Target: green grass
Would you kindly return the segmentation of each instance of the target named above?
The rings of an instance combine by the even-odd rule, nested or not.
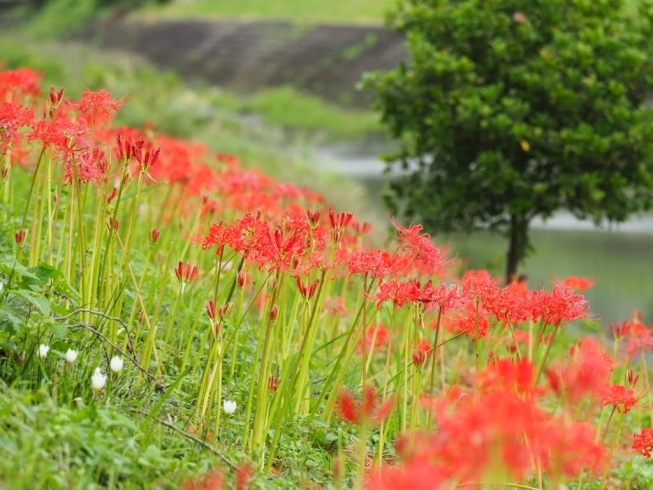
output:
[[[381,128],[378,115],[374,112],[351,109],[345,109],[326,102],[318,97],[301,92],[289,86],[263,89],[248,97],[240,96],[221,90],[216,97],[217,103],[223,107],[230,109],[242,114],[254,114],[260,116],[265,123],[273,125],[280,125],[291,130],[303,130],[313,133],[317,136],[330,140],[351,140],[364,138],[381,132]]]
[[[333,2],[328,2],[320,0],[207,0],[187,2],[172,2],[162,7],[148,7],[143,13],[162,15],[168,17],[199,17],[232,18],[244,20],[258,19],[287,20],[300,23],[338,23],[383,24],[386,12],[396,4],[396,0],[341,0]]]

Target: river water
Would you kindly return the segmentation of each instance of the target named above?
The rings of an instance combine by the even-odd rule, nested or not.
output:
[[[530,287],[550,287],[553,278],[576,275],[594,278],[598,284],[586,293],[591,305],[593,316],[601,321],[606,328],[610,323],[628,319],[632,310],[643,310],[646,323],[653,323],[653,215],[636,216],[624,223],[596,228],[591,222],[578,220],[569,213],[561,211],[545,222],[536,219],[532,224],[531,239],[535,250],[527,259],[520,271],[528,276]],[[378,155],[388,151],[387,147],[371,144],[348,143],[336,145],[323,146],[316,150],[316,158],[324,170],[345,174],[363,182],[381,207],[380,191],[389,177],[384,174],[385,164]],[[452,250],[452,254],[468,262],[470,267],[490,269],[500,275],[503,270],[503,257],[507,248],[507,241],[482,231],[464,238],[435,235],[436,241],[448,243]]]

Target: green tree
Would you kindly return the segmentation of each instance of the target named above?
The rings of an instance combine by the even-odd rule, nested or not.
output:
[[[468,232],[485,227],[508,237],[506,276],[511,278],[530,249],[529,226],[534,217],[549,218],[557,209],[566,209],[583,220],[622,222],[633,213],[650,209],[653,203],[653,113],[647,106],[653,80],[653,1],[641,0],[636,13],[627,11],[622,0],[403,0],[391,16],[391,24],[406,35],[410,61],[394,70],[367,75],[365,85],[375,90],[384,122],[401,142],[401,150],[390,157],[390,168],[401,167],[409,172],[391,182],[387,199],[394,213],[421,221],[427,229],[437,232]]]

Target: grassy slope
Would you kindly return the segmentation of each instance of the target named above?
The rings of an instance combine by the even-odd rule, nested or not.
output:
[[[328,200],[343,208],[351,209],[366,220],[376,223],[381,237],[386,213],[375,210],[362,186],[344,177],[322,172],[316,168],[311,149],[317,140],[341,139],[345,136],[361,137],[379,129],[376,117],[370,113],[352,113],[325,103],[314,97],[302,95],[289,88],[272,89],[246,99],[215,88],[186,86],[172,73],[163,74],[142,61],[114,53],[100,53],[78,45],[39,42],[0,36],[0,61],[7,62],[9,67],[32,66],[48,74],[46,85],[65,86],[69,98],[79,97],[84,89],[98,90],[104,88],[125,99],[126,106],[120,113],[119,123],[139,127],[150,121],[162,132],[208,143],[214,149],[240,156],[246,164],[263,168],[265,172],[277,178],[309,186],[326,195]],[[261,120],[255,124],[247,123],[242,116],[255,112]]]
[[[313,23],[319,22],[344,23],[381,24],[387,10],[395,5],[396,0],[342,0],[334,2],[327,2],[320,0],[206,0],[189,2],[173,2],[161,8],[150,8],[144,11],[172,17],[177,16],[202,16],[227,17],[247,20],[257,18],[274,19]]]

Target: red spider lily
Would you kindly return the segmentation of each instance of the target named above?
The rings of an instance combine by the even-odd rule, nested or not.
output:
[[[378,324],[380,325],[368,327],[356,350],[359,354],[365,352],[378,351],[384,348],[387,344],[391,334],[388,328],[383,324]]]
[[[484,302],[490,302],[493,297],[499,294],[500,288],[498,284],[488,271],[484,270],[470,270],[465,273],[462,280],[462,286],[463,292],[467,297]]]
[[[388,277],[396,277],[400,276],[412,268],[412,262],[409,257],[398,254],[392,254],[385,250],[376,249],[372,250],[356,250],[348,254],[346,260],[347,266],[347,270],[350,275],[358,275],[381,279]]]
[[[144,140],[140,140],[134,143],[130,140],[126,140],[122,134],[118,134],[116,137],[116,153],[119,162],[125,163],[129,161],[133,158],[140,147],[144,144]]]
[[[184,490],[223,490],[225,487],[225,476],[222,471],[215,469],[207,473],[204,477],[193,480],[189,480],[184,483]]]
[[[353,214],[346,212],[340,213],[336,213],[333,209],[329,209],[329,218],[332,230],[332,239],[335,244],[339,244],[341,242],[344,232],[346,228],[353,219]]]
[[[136,160],[140,165],[141,171],[145,173],[149,171],[150,168],[154,166],[158,159],[161,151],[160,148],[154,149],[151,148],[145,149],[141,147],[135,151],[134,156]]]
[[[604,391],[602,399],[603,406],[613,405],[619,413],[628,413],[632,407],[634,407],[641,397],[636,395],[635,394],[634,390],[625,387],[625,386],[617,384],[610,384]]]
[[[312,228],[316,228],[320,221],[320,210],[312,211],[309,209],[306,210],[307,217],[310,223]]]
[[[98,91],[87,90],[83,93],[81,101],[75,102],[70,100],[67,104],[70,108],[78,112],[78,117],[83,120],[90,126],[96,127],[110,122],[113,116],[121,107],[123,101],[116,101],[112,99],[112,94],[106,90],[102,89]]]
[[[181,292],[183,293],[186,285],[196,279],[199,273],[199,269],[197,265],[194,265],[190,263],[185,263],[180,260],[176,269],[175,267],[175,273],[181,285]]]
[[[648,458],[651,457],[651,452],[653,449],[653,428],[643,428],[639,434],[635,434],[633,438],[633,442],[632,449],[639,452],[644,456]]]
[[[483,479],[487,475],[506,473],[518,478],[533,471],[539,466],[549,474],[569,477],[578,475],[583,469],[598,470],[606,463],[606,451],[603,445],[596,442],[596,432],[588,425],[571,423],[563,417],[552,416],[537,405],[537,396],[526,397],[509,389],[499,389],[461,395],[459,391],[432,402],[439,428],[422,444],[412,458],[427,458],[455,481]],[[480,380],[488,377],[488,373],[480,373]]]
[[[400,249],[413,259],[417,264],[423,268],[426,274],[432,275],[441,273],[450,261],[445,260],[443,251],[434,244],[429,234],[422,233],[423,225],[414,225],[409,228],[402,227],[397,222],[393,220],[393,224],[399,232]]]
[[[309,283],[304,284],[299,277],[296,277],[297,283],[300,293],[304,298],[309,299],[313,297],[316,291],[318,286],[320,283],[320,279],[317,279]]]
[[[370,490],[440,490],[450,488],[450,484],[447,484],[446,472],[427,458],[417,458],[402,466],[382,468],[374,470],[367,476],[364,488]]]
[[[430,279],[423,287],[419,299],[420,302],[426,305],[427,309],[438,307],[442,313],[449,310],[462,306],[465,302],[460,288],[456,285],[441,284],[435,285]]]
[[[588,303],[582,295],[577,295],[572,288],[556,285],[551,293],[544,291],[534,291],[532,299],[532,312],[534,320],[539,320],[548,325],[557,326],[569,321],[585,318],[588,313]]]
[[[206,309],[207,314],[210,320],[214,323],[218,320],[217,309],[216,304],[214,300],[209,300]]]
[[[653,331],[649,328],[638,318],[634,318],[632,322],[630,321],[620,322],[610,325],[611,332],[615,339],[619,341],[627,339],[626,350],[629,356],[634,357],[643,352],[653,350]]]
[[[33,124],[34,118],[34,111],[16,102],[4,102],[0,104],[0,155],[10,151],[13,152],[19,151],[24,135],[23,129]]]
[[[209,300],[207,304],[206,310],[207,314],[213,325],[216,336],[220,333],[221,326],[225,318],[231,310],[233,306],[233,302],[229,302],[222,306],[218,308],[214,300]]]
[[[443,326],[448,330],[456,334],[463,333],[474,341],[487,336],[490,328],[490,322],[487,312],[482,305],[469,299],[462,307],[443,318]]]
[[[542,388],[536,386],[536,369],[534,364],[528,359],[517,360],[507,359],[495,359],[493,363],[489,363],[487,369],[478,375],[479,389],[486,393],[496,390],[503,391],[508,391],[529,397],[535,396],[545,393]]]
[[[583,292],[591,288],[596,284],[596,280],[591,279],[577,276],[569,276],[558,283],[565,287],[570,287],[579,292]]]
[[[381,308],[384,302],[388,301],[392,301],[396,307],[401,308],[408,302],[418,302],[421,295],[420,285],[418,280],[412,281],[402,281],[398,279],[391,279],[381,284],[377,293],[374,297],[377,301],[377,308]]]
[[[496,317],[500,322],[517,323],[526,321],[531,318],[532,304],[532,295],[527,292],[511,287],[501,289],[497,289],[495,293],[484,298],[483,303],[485,309]]]
[[[252,254],[250,249],[250,259],[261,266],[265,265],[272,270],[292,271],[297,270],[299,264],[299,260],[306,252],[310,243],[309,238],[302,230],[296,228],[291,230],[285,230],[277,229],[273,231],[268,231],[267,236],[263,236],[256,242],[257,248],[256,253]]]
[[[223,220],[218,223],[213,224],[210,228],[207,236],[203,237],[196,237],[194,240],[201,245],[204,250],[208,250],[215,246],[218,248],[217,255],[222,255],[225,244],[227,244],[228,237],[227,232],[228,229]]]
[[[57,108],[61,104],[63,100],[63,96],[65,92],[65,88],[61,88],[57,93],[54,86],[51,86],[49,94],[49,98],[50,104],[52,108]]]
[[[64,182],[71,184],[76,179],[83,183],[95,182],[96,183],[105,183],[107,179],[108,166],[108,162],[103,151],[98,148],[88,149],[88,151],[73,154],[68,154],[65,159]]]
[[[250,489],[254,476],[254,471],[251,465],[243,463],[236,469],[236,490],[246,490]]]
[[[337,402],[338,411],[343,420],[351,424],[356,424],[369,423],[377,425],[383,422],[388,416],[394,407],[396,401],[392,398],[383,402],[377,403],[377,392],[375,388],[371,386],[366,386],[363,391],[363,398],[362,402],[358,401],[351,392],[344,389],[340,392]]]
[[[9,101],[22,98],[26,96],[38,96],[41,92],[41,85],[42,75],[36,71],[29,68],[18,68],[20,69],[0,71],[0,100]]]
[[[627,370],[627,379],[628,387],[630,388],[634,387],[637,383],[639,379],[640,375],[635,373],[632,369],[628,369],[630,370]]]
[[[88,125],[83,121],[75,122],[66,117],[61,116],[53,120],[45,119],[35,121],[32,132],[29,136],[29,141],[40,140],[45,148],[55,147],[64,157],[71,153],[85,151],[91,146],[85,138],[89,131]]]
[[[577,403],[586,396],[600,398],[606,389],[614,364],[608,353],[604,350],[596,339],[589,337],[580,342],[578,346],[571,348],[571,359],[565,364],[559,362],[547,369],[547,375],[550,385],[555,393],[564,401],[573,405]]]

